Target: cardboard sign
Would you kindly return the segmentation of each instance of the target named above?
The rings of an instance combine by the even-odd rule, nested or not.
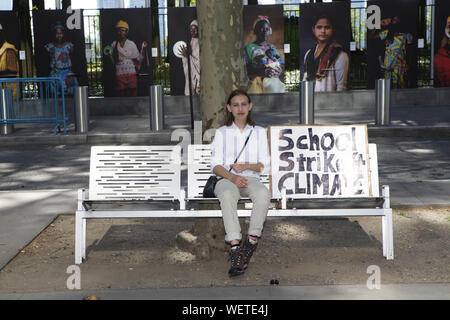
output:
[[[273,198],[281,198],[281,189],[286,188],[286,197],[295,199],[310,198],[371,197],[369,170],[367,125],[334,125],[330,126],[318,125],[280,125],[269,127],[271,155],[271,190]]]

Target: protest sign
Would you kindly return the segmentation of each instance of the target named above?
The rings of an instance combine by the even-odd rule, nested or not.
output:
[[[295,199],[308,198],[332,198],[355,197],[368,197],[372,196],[370,185],[367,125],[290,125],[269,126],[269,140],[271,151],[271,189],[273,198],[281,198],[281,190],[286,187],[286,197]]]

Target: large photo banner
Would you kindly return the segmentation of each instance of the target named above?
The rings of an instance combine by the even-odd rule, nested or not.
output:
[[[279,5],[251,6],[244,6],[243,14],[244,36],[244,53],[249,83],[248,93],[281,93],[285,92],[285,86],[284,81],[285,77],[284,32],[283,6]]]
[[[417,87],[417,40],[418,18],[418,0],[369,0],[367,4],[368,8],[368,13],[367,36],[368,40],[367,49],[367,88],[375,88],[375,79],[391,79],[391,88],[412,88]]]
[[[321,92],[344,91],[349,89],[349,47],[351,34],[350,15],[350,4],[345,2],[338,2],[334,3],[314,3],[300,4],[299,45],[301,80],[308,81],[315,81],[315,92]]]
[[[435,23],[434,56],[434,87],[450,87],[450,0],[435,0]]]
[[[309,198],[371,197],[372,193],[370,183],[367,129],[367,125],[280,125],[269,127],[271,156],[271,190],[273,198],[281,198],[282,189],[286,188],[287,197],[296,199]]]
[[[0,77],[8,77],[17,76],[19,72],[19,64],[18,64],[20,44],[19,31],[19,24],[17,16],[12,12],[0,11]]]
[[[86,58],[83,17],[82,10],[76,10],[71,13],[61,10],[33,11],[33,24],[35,55],[37,74],[40,77],[56,77],[61,79],[64,83],[65,89],[68,94],[73,94],[73,88],[79,85],[87,85],[88,80],[87,75]]]
[[[186,7],[182,8],[168,8],[168,56],[170,63],[170,83],[171,95],[198,95],[200,90],[200,62],[199,31],[196,11],[195,7]]]
[[[151,28],[151,18],[150,9],[146,8],[140,8],[136,9],[104,9],[100,10],[100,34],[102,46],[104,97],[121,97],[144,96],[149,94],[149,88],[152,83]]]

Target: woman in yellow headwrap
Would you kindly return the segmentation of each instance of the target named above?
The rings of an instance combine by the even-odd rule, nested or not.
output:
[[[137,96],[137,73],[136,71],[140,69],[140,65],[144,57],[144,51],[147,46],[147,42],[145,40],[142,44],[141,50],[139,51],[135,43],[127,38],[129,30],[129,26],[127,22],[120,19],[115,26],[117,33],[117,40],[113,41],[110,47],[105,49],[105,54],[109,55],[115,68],[115,75],[114,88],[117,92],[119,96]]]

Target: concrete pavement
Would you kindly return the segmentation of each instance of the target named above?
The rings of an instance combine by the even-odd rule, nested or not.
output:
[[[89,132],[84,134],[76,133],[73,121],[69,119],[67,127],[67,135],[53,135],[53,127],[49,124],[29,124],[15,125],[15,130],[13,134],[5,136],[0,136],[0,146],[12,146],[37,144],[50,145],[66,145],[81,144],[98,145],[107,143],[114,144],[137,144],[141,143],[154,144],[164,144],[171,143],[171,137],[174,130],[179,129],[186,129],[191,131],[191,115],[183,113],[165,115],[165,129],[159,132],[151,132],[150,127],[150,121],[147,115],[95,116],[90,117]],[[363,123],[368,124],[369,138],[382,136],[391,137],[450,137],[450,103],[447,107],[397,107],[392,109],[391,116],[391,126],[375,126],[375,111],[367,108],[349,108],[340,110],[330,109],[315,110],[315,124],[340,124]],[[299,122],[299,111],[280,110],[279,112],[267,111],[259,113],[255,109],[253,119],[260,125],[264,126]],[[194,113],[194,121],[200,121],[199,113]]]
[[[363,285],[335,285],[313,286],[275,286],[271,285],[263,286],[241,287],[187,288],[170,288],[152,289],[93,291],[75,290],[71,291],[55,292],[0,294],[0,300],[81,300],[87,296],[95,296],[102,300],[220,300],[241,301],[252,300],[256,301],[267,300],[446,300],[450,299],[450,284],[436,284],[382,284],[379,289],[370,289]]]
[[[76,207],[76,189],[82,187],[88,187],[90,145],[109,144],[173,144],[171,136],[175,128],[190,128],[189,115],[172,115],[166,117],[166,130],[159,133],[149,132],[147,118],[136,116],[107,116],[91,118],[89,134],[81,135],[76,133],[71,122],[67,136],[53,136],[51,128],[47,125],[32,126],[28,125],[16,126],[14,134],[0,137],[0,270],[25,246],[60,214],[74,212]],[[391,206],[450,206],[450,107],[413,107],[409,108],[394,108],[392,115],[392,126],[374,127],[373,114],[367,110],[363,112],[322,110],[316,114],[316,123],[367,123],[369,127],[369,141],[377,143],[380,181],[380,185],[387,184],[391,188]],[[360,299],[421,299],[432,297],[439,299],[450,299],[448,284],[386,285],[383,291],[370,291],[365,288],[355,286],[279,287],[241,288],[237,291],[228,288],[121,291],[114,291],[91,293],[107,299],[159,299],[176,299],[185,297],[191,299],[233,299],[246,296],[247,290],[260,299],[352,299],[356,297]],[[297,112],[255,114],[256,123],[266,126],[271,124],[296,123],[298,118]],[[0,295],[0,299],[78,299],[88,292],[54,293]]]

